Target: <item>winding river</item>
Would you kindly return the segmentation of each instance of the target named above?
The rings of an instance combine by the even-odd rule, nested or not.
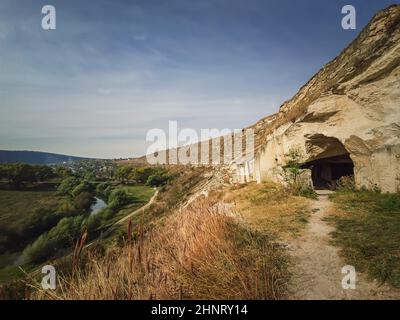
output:
[[[90,215],[95,215],[101,211],[101,210],[107,206],[107,204],[101,199],[97,197],[95,197],[96,202],[92,205],[90,211]]]

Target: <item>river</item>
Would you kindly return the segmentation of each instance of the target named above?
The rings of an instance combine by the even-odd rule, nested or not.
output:
[[[107,205],[102,199],[95,197],[96,202],[91,206],[90,213],[91,215],[95,215],[101,211],[101,210],[107,206]]]

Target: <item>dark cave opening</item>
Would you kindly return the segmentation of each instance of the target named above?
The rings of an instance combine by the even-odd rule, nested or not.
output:
[[[354,165],[348,153],[343,155],[319,159],[308,162],[302,165],[302,168],[306,169],[310,169],[312,173],[312,178],[313,184],[315,189],[336,189],[336,183],[341,177],[348,176],[354,176]]]

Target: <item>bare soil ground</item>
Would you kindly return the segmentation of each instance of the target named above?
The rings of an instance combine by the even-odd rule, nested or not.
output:
[[[313,213],[310,218],[307,226],[300,237],[292,240],[289,244],[293,258],[293,263],[290,271],[292,275],[288,290],[288,299],[314,300],[335,300],[352,299],[356,300],[377,299],[400,299],[400,290],[394,288],[390,286],[369,278],[365,275],[356,271],[356,289],[343,290],[342,285],[342,280],[345,274],[342,274],[342,268],[347,265],[346,261],[339,255],[339,248],[330,244],[330,233],[335,229],[323,220],[330,214],[334,208],[328,197],[329,191],[320,191],[318,200],[313,202]]]

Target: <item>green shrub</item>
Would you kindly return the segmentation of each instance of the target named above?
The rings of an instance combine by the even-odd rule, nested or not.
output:
[[[153,187],[159,187],[165,185],[171,180],[172,180],[172,176],[169,175],[165,173],[163,174],[155,174],[148,177],[146,184]]]
[[[127,183],[131,176],[132,172],[134,169],[133,167],[126,165],[120,165],[116,170],[115,174],[115,178],[122,183]]]
[[[73,216],[77,214],[77,211],[75,207],[72,203],[72,202],[68,200],[65,200],[61,202],[57,209],[57,213],[63,216]]]
[[[82,192],[86,192],[90,193],[93,192],[93,186],[89,182],[85,180],[76,186],[72,191],[72,196],[75,197],[82,193]]]
[[[105,182],[98,184],[96,188],[96,194],[103,199],[107,201],[108,201],[108,198],[112,191],[112,187],[110,183],[108,182]]]
[[[15,163],[11,164],[0,164],[0,180],[5,180],[12,184],[15,187],[19,188],[25,183],[34,183],[47,181],[55,177],[55,173],[51,167],[43,165],[31,165],[23,163]]]
[[[55,169],[55,174],[58,178],[65,179],[71,176],[72,176],[72,171],[69,169],[61,166],[57,166]]]
[[[123,206],[128,202],[128,197],[127,193],[123,190],[119,189],[115,189],[117,190],[112,191],[109,197],[108,206],[112,211],[115,211],[119,209]]]
[[[136,168],[130,172],[130,177],[133,181],[134,180],[139,183],[143,184],[147,183],[150,176],[161,176],[167,173],[166,172],[163,168],[157,167],[142,167],[140,168]]]
[[[70,217],[61,219],[56,226],[49,231],[43,234],[35,241],[24,249],[23,256],[27,261],[39,263],[44,261],[60,252],[60,250],[72,245],[74,241],[82,234],[85,228],[85,220],[84,216],[78,216],[74,217]]]
[[[400,195],[396,194],[386,194],[388,195],[383,195],[378,203],[378,207],[385,211],[393,211],[400,212]]]
[[[58,190],[58,194],[63,195],[69,195],[71,194],[73,189],[79,184],[79,180],[77,178],[73,177],[68,177],[64,179],[58,187],[57,192]]]
[[[86,221],[87,231],[89,235],[89,240],[98,236],[99,230],[103,222],[103,217],[105,210],[105,209],[101,211],[94,215],[90,215],[87,219]]]
[[[95,201],[93,195],[88,192],[84,191],[77,195],[74,200],[75,206],[79,211],[81,211],[88,212]]]
[[[292,147],[286,155],[285,153],[285,159],[286,165],[282,168],[285,181],[290,184],[297,184],[298,182],[299,177],[302,173],[301,166],[302,159],[304,158],[304,154],[302,152],[300,148],[298,148]]]

